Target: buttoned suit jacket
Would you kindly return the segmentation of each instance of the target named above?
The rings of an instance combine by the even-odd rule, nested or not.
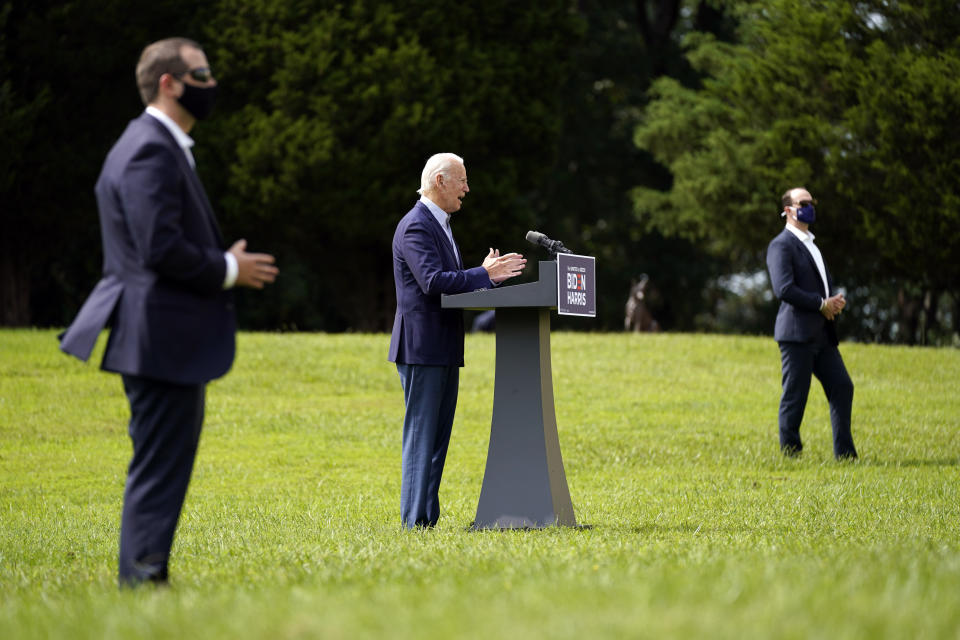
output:
[[[486,270],[481,266],[464,270],[462,262],[442,227],[426,205],[419,201],[398,223],[392,242],[393,264],[397,304],[388,357],[391,362],[410,364],[451,366],[463,366],[464,340],[463,310],[441,308],[441,294],[453,294],[489,288],[491,284]]]
[[[820,312],[822,300],[833,295],[833,283],[829,271],[824,263],[827,280],[828,291],[824,292],[824,284],[813,257],[802,241],[786,228],[768,244],[766,259],[769,275],[774,293],[781,302],[776,319],[774,338],[779,342],[810,342],[816,339],[825,327],[829,343],[836,346],[838,342],[835,321],[828,321]]]
[[[144,113],[130,123],[107,156],[95,188],[103,247],[103,276],[61,338],[62,350],[87,361],[103,328],[112,327],[101,365],[104,370],[181,384],[199,384],[224,375],[232,365],[235,349],[235,319],[232,293],[223,289],[226,268],[223,239],[201,182],[171,133],[154,116]]]

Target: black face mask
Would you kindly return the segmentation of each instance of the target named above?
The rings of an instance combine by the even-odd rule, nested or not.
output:
[[[179,103],[197,120],[204,120],[209,116],[213,109],[216,93],[216,85],[208,87],[200,87],[186,83],[184,83],[184,92],[178,99]]]

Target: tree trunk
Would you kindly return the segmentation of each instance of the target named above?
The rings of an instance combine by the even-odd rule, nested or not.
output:
[[[940,294],[936,291],[926,291],[924,298],[923,311],[923,321],[921,327],[920,343],[925,346],[928,344],[928,335],[931,328],[938,327],[937,311]]]
[[[921,306],[921,298],[910,294],[901,286],[898,292],[899,320],[899,325],[898,332],[900,340],[909,345],[914,345],[917,341],[917,335]]]
[[[30,285],[29,270],[26,266],[24,260],[20,259],[19,252],[14,251],[9,241],[4,241],[0,253],[0,326],[28,326],[30,322]]]

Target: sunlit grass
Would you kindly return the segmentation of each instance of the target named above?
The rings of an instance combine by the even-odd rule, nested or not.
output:
[[[495,340],[487,335],[468,337],[460,400],[441,496],[443,513],[436,531],[410,534],[399,528],[400,428],[403,410],[398,376],[386,357],[386,335],[240,334],[235,370],[209,387],[208,411],[197,464],[174,548],[170,590],[119,592],[115,586],[117,528],[129,443],[126,433],[127,408],[118,378],[59,354],[53,331],[4,331],[0,341],[0,638],[226,637],[282,638],[425,637],[957,637],[960,632],[960,434],[960,350],[842,345],[855,387],[853,430],[862,460],[848,464],[833,461],[826,402],[814,382],[803,429],[805,452],[801,460],[784,460],[776,449],[779,353],[771,339],[677,335],[553,334],[553,373],[561,446],[577,519],[592,528],[502,532],[470,532],[484,469],[492,396]]]

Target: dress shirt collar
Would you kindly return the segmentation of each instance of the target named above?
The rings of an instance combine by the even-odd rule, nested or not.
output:
[[[435,203],[425,196],[421,195],[420,202],[422,202],[434,216],[445,231],[449,229],[449,224],[450,214],[444,211]]]
[[[152,106],[148,106],[145,112],[158,120],[170,131],[177,143],[184,151],[192,167],[196,167],[194,161],[190,148],[195,144],[193,139],[180,128],[172,118],[157,108]]]
[[[788,223],[785,228],[792,233],[802,242],[813,241],[815,237],[812,233],[808,231],[804,231],[793,225]]]
[[[801,241],[812,258],[822,280],[824,288],[823,291],[829,296],[830,288],[825,266],[820,249],[813,243],[814,235],[808,231],[807,232],[787,223],[786,228],[792,232]]]

